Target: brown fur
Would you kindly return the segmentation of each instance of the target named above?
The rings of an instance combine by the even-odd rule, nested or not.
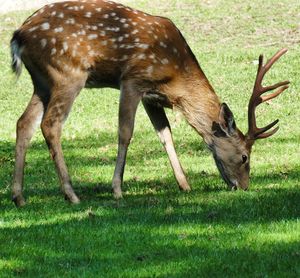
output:
[[[14,34],[11,44],[14,71],[19,74],[22,60],[30,74],[34,85],[33,97],[17,125],[16,161],[13,188],[13,199],[18,206],[26,204],[22,195],[24,162],[27,148],[34,131],[34,125],[42,114],[41,128],[57,170],[63,192],[68,200],[74,203],[80,202],[72,188],[72,184],[64,160],[60,140],[63,124],[77,95],[83,87],[112,87],[121,89],[119,116],[119,143],[117,161],[112,184],[115,197],[120,198],[127,151],[133,131],[135,114],[138,105],[141,100],[168,154],[175,176],[181,189],[190,191],[190,188],[175,151],[170,126],[165,114],[163,107],[176,108],[181,111],[189,123],[204,139],[212,151],[222,175],[228,184],[248,188],[249,168],[240,164],[242,155],[249,156],[250,150],[243,135],[236,129],[226,129],[232,122],[226,107],[222,105],[199,65],[194,55],[180,32],[169,19],[149,15],[110,1],[95,0],[86,2],[77,1],[57,3],[45,6],[30,17],[25,22]],[[213,122],[222,124],[226,137],[220,138],[214,136]]]

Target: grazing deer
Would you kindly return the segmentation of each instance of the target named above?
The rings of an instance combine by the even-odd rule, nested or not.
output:
[[[181,33],[169,19],[149,15],[114,2],[101,0],[90,1],[70,1],[47,5],[30,16],[14,34],[11,41],[12,67],[16,74],[20,76],[22,63],[24,63],[32,79],[34,90],[33,95],[25,111],[17,123],[16,156],[14,178],[12,189],[14,202],[18,206],[25,205],[22,193],[24,164],[26,151],[37,124],[41,122],[41,128],[57,171],[63,192],[68,200],[73,203],[78,203],[79,199],[74,192],[63,156],[60,139],[63,125],[76,97],[83,87],[101,88],[105,86],[120,89],[118,154],[112,184],[115,198],[122,197],[121,187],[127,151],[133,133],[135,116],[138,104],[142,101],[146,111],[167,153],[177,181],[182,190],[189,191],[190,187],[177,156],[174,146],[170,127],[164,108],[179,108],[189,123],[202,137],[212,152],[217,166],[225,182],[231,187],[248,189],[250,165],[249,164],[251,148],[256,139],[269,137],[275,133],[278,127],[267,133],[278,121],[274,122],[263,128],[256,128],[255,107],[261,103],[277,96],[288,88],[288,80],[266,88],[262,86],[263,77],[277,59],[288,50],[282,49],[265,66],[260,55],[258,72],[250,102],[248,115],[249,129],[246,136],[237,128],[231,111],[225,103],[221,104],[218,98]],[[262,93],[278,88],[275,93],[262,97]]]

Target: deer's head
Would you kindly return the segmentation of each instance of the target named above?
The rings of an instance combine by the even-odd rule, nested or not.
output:
[[[277,132],[278,128],[277,127],[270,131],[278,122],[277,120],[262,128],[258,128],[256,124],[255,110],[258,105],[264,102],[276,97],[288,88],[289,81],[281,82],[271,86],[263,87],[262,84],[263,79],[266,73],[271,67],[283,54],[287,52],[287,49],[283,49],[278,52],[263,66],[263,56],[259,56],[259,63],[257,75],[252,95],[249,102],[248,111],[248,132],[244,135],[236,126],[233,114],[226,104],[221,105],[218,122],[213,122],[212,128],[213,136],[213,144],[209,146],[212,151],[217,166],[224,181],[233,189],[241,188],[247,191],[249,184],[250,158],[251,150],[252,146],[257,139],[261,139],[269,137]],[[264,96],[261,94],[277,89],[275,92]]]

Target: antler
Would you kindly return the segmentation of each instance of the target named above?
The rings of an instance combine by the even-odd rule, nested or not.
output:
[[[289,81],[280,82],[271,86],[263,87],[262,82],[265,75],[272,66],[281,56],[287,52],[287,49],[282,49],[275,54],[264,66],[263,63],[263,55],[260,55],[259,60],[259,64],[253,92],[249,102],[248,111],[248,130],[247,137],[251,140],[266,138],[276,133],[279,127],[274,128],[271,132],[266,132],[277,124],[280,120],[277,120],[266,126],[262,128],[258,128],[256,125],[255,108],[260,104],[276,97],[288,88]],[[276,90],[274,89],[278,89],[273,93],[264,96],[261,95],[269,91]]]

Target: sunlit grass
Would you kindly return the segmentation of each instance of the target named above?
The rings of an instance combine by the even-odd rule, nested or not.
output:
[[[32,86],[28,75],[25,70],[17,84],[10,68],[9,41],[12,33],[31,12],[11,13],[0,17],[0,237],[0,277],[247,277],[300,277],[300,271],[300,152],[300,117],[299,72],[300,58],[299,37],[300,7],[297,1],[221,1],[148,1],[130,1],[131,5],[149,12],[170,17],[182,31],[192,48],[209,80],[222,100],[228,103],[235,115],[238,126],[245,132],[247,125],[247,105],[257,70],[256,60],[262,52],[267,58],[283,47],[288,47],[289,51],[272,69],[265,81],[269,84],[288,79],[292,82],[290,89],[276,99],[258,109],[258,123],[263,125],[280,118],[280,131],[270,139],[257,142],[253,150],[251,161],[251,187],[249,192],[229,192],[219,176],[211,156],[199,136],[174,112],[168,112],[178,153],[193,189],[188,195],[179,191],[166,155],[142,107],[138,110],[134,137],[129,150],[123,189],[125,198],[116,202],[111,196],[111,179],[113,174],[117,148],[117,135],[118,91],[109,89],[97,90],[83,90],[77,99],[63,131],[63,149],[75,189],[82,201],[77,207],[65,202],[59,188],[57,176],[40,131],[36,133],[28,153],[25,174],[25,195],[28,206],[17,210],[10,200],[10,188],[14,161],[15,123],[25,108],[32,93]]]

